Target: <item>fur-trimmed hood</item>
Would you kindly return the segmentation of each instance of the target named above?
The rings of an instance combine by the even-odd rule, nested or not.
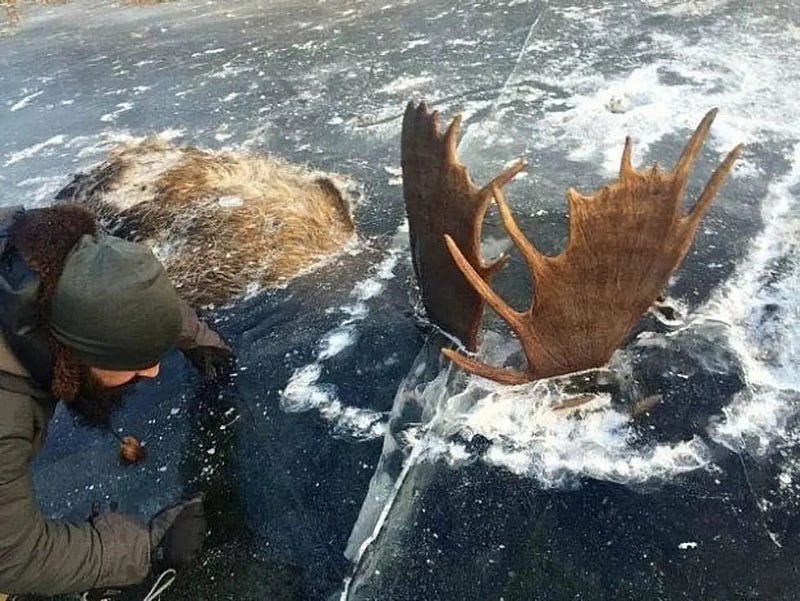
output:
[[[58,281],[65,257],[83,234],[96,234],[97,228],[95,217],[83,207],[66,206],[28,210],[18,207],[0,211],[0,328],[3,334],[3,345],[7,352],[1,354],[6,356],[2,361],[10,373],[19,372],[21,366],[41,388],[50,388],[54,377],[54,349],[48,326],[49,303]]]
[[[25,378],[31,378],[31,376],[27,369],[22,365],[16,357],[6,341],[1,330],[0,333],[0,371],[1,371]]]

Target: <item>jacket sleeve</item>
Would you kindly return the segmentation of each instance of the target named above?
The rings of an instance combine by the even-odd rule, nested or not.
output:
[[[182,351],[189,351],[200,348],[210,348],[219,349],[227,353],[231,353],[231,349],[225,341],[220,336],[198,317],[194,309],[189,306],[185,301],[181,301],[182,324],[182,329],[178,339],[175,344],[176,348]]]
[[[145,578],[150,568],[150,541],[147,526],[120,514],[108,514],[89,523],[77,524],[45,519],[36,505],[30,466],[33,450],[36,402],[25,394],[0,390],[0,590],[9,594],[35,594],[50,595],[79,592],[102,586],[123,586],[137,583]]]

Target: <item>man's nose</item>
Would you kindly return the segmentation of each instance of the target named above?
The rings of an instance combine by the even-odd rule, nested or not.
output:
[[[160,363],[150,368],[143,370],[137,371],[137,375],[144,377],[150,378],[154,378],[158,375],[160,368]]]

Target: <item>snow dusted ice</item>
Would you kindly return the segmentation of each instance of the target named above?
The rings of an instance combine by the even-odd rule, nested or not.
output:
[[[45,205],[72,174],[100,161],[115,143],[156,134],[208,148],[267,151],[321,170],[347,173],[361,183],[365,198],[355,214],[361,238],[347,254],[279,291],[258,293],[213,317],[238,348],[240,369],[225,390],[208,394],[177,355],[169,359],[159,382],[143,387],[114,425],[147,439],[152,460],[134,472],[114,464],[113,444],[59,414],[35,475],[41,503],[50,515],[84,517],[95,498],[120,499],[123,508],[144,517],[193,490],[206,489],[213,500],[236,519],[215,534],[204,567],[176,586],[173,598],[267,599],[281,591],[299,598],[483,599],[492,598],[611,599],[748,598],[794,599],[800,586],[790,567],[797,556],[798,468],[800,225],[800,126],[794,101],[800,93],[800,10],[794,2],[753,3],[731,0],[510,1],[417,2],[183,1],[137,9],[90,0],[49,7],[23,5],[21,25],[0,38],[0,169],[5,204]],[[626,134],[634,139],[634,163],[672,165],[691,130],[709,108],[721,109],[686,197],[693,200],[725,151],[744,141],[745,154],[707,216],[689,256],[667,292],[678,316],[668,324],[652,315],[605,370],[517,387],[501,387],[459,374],[440,360],[418,324],[398,174],[400,120],[406,101],[423,97],[449,117],[465,114],[460,156],[480,183],[522,155],[531,165],[507,193],[524,231],[546,252],[557,253],[565,243],[567,186],[589,193],[614,177]],[[501,293],[519,308],[529,300],[529,286],[518,256],[497,282]],[[482,354],[517,361],[518,347],[489,314]],[[483,238],[489,255],[509,248],[496,216],[490,215]],[[646,420],[631,416],[631,403],[659,393],[663,397]],[[594,400],[570,412],[553,411],[582,386]]]

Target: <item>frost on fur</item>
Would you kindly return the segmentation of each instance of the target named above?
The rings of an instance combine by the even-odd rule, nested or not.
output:
[[[266,287],[278,286],[344,246],[355,233],[349,189],[353,184],[342,177],[310,171],[270,156],[227,152],[210,152],[191,147],[176,147],[159,139],[147,139],[113,150],[108,159],[87,173],[79,174],[57,196],[57,200],[83,204],[95,211],[106,228],[115,235],[146,244],[157,254],[183,298],[195,305],[224,304],[243,293],[253,282]]]

